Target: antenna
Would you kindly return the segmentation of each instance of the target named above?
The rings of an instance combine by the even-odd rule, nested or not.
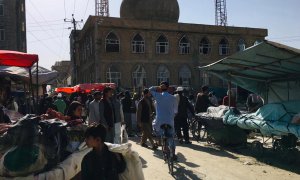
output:
[[[221,26],[227,26],[227,15],[226,4],[226,0],[215,0],[215,24]]]
[[[95,15],[98,16],[104,16],[109,17],[109,0],[95,0]]]

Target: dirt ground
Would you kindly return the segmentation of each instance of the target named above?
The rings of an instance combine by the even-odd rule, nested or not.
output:
[[[193,141],[193,143],[188,145],[180,145],[176,141],[177,147],[178,163],[175,164],[174,174],[170,175],[168,172],[168,168],[162,159],[161,147],[155,151],[142,147],[138,143],[140,138],[137,137],[129,139],[132,144],[132,149],[138,152],[142,160],[144,175],[146,180],[161,180],[178,179],[182,180],[191,179],[218,180],[280,180],[285,180],[300,179],[300,163],[299,152],[294,151],[290,152],[279,153],[267,148],[262,151],[253,148],[250,143],[244,146],[223,148],[212,144],[208,144],[205,142],[200,142]]]

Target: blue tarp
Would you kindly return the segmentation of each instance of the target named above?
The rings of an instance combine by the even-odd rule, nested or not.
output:
[[[300,138],[300,125],[291,123],[293,116],[300,112],[300,101],[288,101],[288,102],[268,104],[263,106],[254,113],[248,114],[236,114],[233,109],[229,109],[225,114],[223,118],[223,124],[236,125],[243,129],[256,130],[260,130],[261,133],[265,135],[285,135],[289,133],[294,134],[298,138]]]

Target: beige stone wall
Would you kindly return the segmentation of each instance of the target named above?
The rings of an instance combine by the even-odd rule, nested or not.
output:
[[[158,65],[165,65],[170,70],[170,84],[179,84],[179,70],[183,65],[187,65],[190,69],[192,73],[192,87],[198,90],[202,83],[199,70],[195,67],[208,64],[225,57],[219,55],[219,43],[223,37],[228,40],[231,54],[236,52],[239,39],[244,39],[246,43],[246,47],[253,45],[256,40],[263,40],[267,34],[267,30],[263,29],[232,27],[225,27],[206,25],[175,23],[167,23],[148,21],[139,21],[116,18],[101,18],[99,25],[95,27],[97,21],[96,17],[90,17],[80,34],[80,39],[84,39],[87,36],[92,36],[94,41],[93,47],[94,51],[94,55],[81,62],[79,76],[83,77],[89,71],[94,71],[100,74],[99,81],[104,82],[106,79],[106,73],[109,67],[113,65],[118,69],[121,74],[121,86],[127,88],[133,86],[132,77],[132,72],[137,65],[142,65],[145,69],[147,73],[147,86],[153,85],[157,84],[156,76]],[[105,38],[110,32],[114,32],[119,37],[120,43],[120,52],[105,52]],[[145,53],[141,54],[132,53],[131,46],[131,42],[133,38],[138,33],[145,39]],[[155,43],[158,37],[163,34],[169,41],[169,54],[156,54],[156,50]],[[185,55],[179,54],[179,41],[185,34],[191,43],[190,53]],[[211,42],[211,53],[207,55],[203,55],[199,54],[198,45],[200,40],[205,37]],[[210,85],[215,86],[222,86],[221,80],[215,78],[211,78]],[[88,80],[95,81],[95,76]],[[82,83],[87,79],[81,79]],[[99,66],[97,70],[97,62]]]

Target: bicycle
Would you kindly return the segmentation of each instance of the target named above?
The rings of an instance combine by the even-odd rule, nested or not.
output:
[[[198,117],[194,117],[194,118],[191,124],[190,129],[193,137],[197,142],[202,141],[206,138],[207,138],[207,131],[206,122],[202,120],[202,119]]]
[[[174,162],[174,148],[171,147],[171,143],[173,143],[169,140],[174,141],[172,134],[171,135],[169,131],[173,128],[171,126],[167,124],[163,124],[162,126],[161,124],[161,130],[162,128],[163,132],[161,136],[162,144],[162,149],[164,161],[168,163],[169,173],[172,174],[173,174]]]

